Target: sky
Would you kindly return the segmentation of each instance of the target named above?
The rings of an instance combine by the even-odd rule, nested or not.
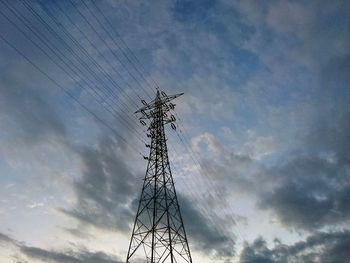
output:
[[[281,0],[259,1],[208,0],[138,1],[114,0],[14,1],[2,0],[0,6],[0,260],[5,263],[44,262],[91,262],[96,263],[125,262],[137,204],[147,163],[143,157],[148,155],[146,132],[134,112],[142,106],[141,99],[152,101],[157,86],[168,94],[185,93],[175,101],[177,130],[166,128],[170,161],[193,262],[280,263],[308,262],[323,263],[350,261],[350,84],[350,5],[348,1],[315,1]]]

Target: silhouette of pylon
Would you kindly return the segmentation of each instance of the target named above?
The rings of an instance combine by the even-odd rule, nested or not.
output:
[[[138,263],[142,262],[153,263],[167,262],[178,263],[192,262],[190,251],[177,197],[170,167],[164,127],[165,124],[170,124],[173,129],[177,129],[175,124],[176,118],[169,113],[176,106],[171,101],[184,93],[169,96],[164,93],[157,90],[156,98],[149,103],[142,101],[144,105],[142,108],[135,112],[141,114],[140,120],[141,124],[146,125],[149,120],[147,136],[151,138],[151,144],[145,146],[150,148],[150,152],[149,157],[144,157],[148,162],[147,168],[132,234],[127,256],[126,263]]]

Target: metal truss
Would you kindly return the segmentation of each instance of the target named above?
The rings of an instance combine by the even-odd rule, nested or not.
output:
[[[184,93],[169,96],[162,92],[157,91],[156,98],[152,101],[148,103],[141,101],[145,105],[135,113],[141,114],[140,121],[145,126],[149,120],[148,135],[151,139],[151,144],[145,146],[150,148],[150,152],[149,157],[143,157],[148,160],[148,164],[133,229],[126,262],[129,263],[161,263],[165,262],[178,263],[192,262],[190,251],[176,193],[169,162],[164,125],[169,123],[173,129],[176,129],[174,116],[170,114],[170,110],[174,109],[175,105],[171,101]]]

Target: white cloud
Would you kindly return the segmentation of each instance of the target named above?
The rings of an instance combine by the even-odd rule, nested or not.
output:
[[[39,208],[44,206],[44,203],[40,202],[37,202],[29,204],[26,206],[31,209]]]
[[[278,145],[274,138],[271,135],[267,136],[260,136],[256,134],[257,133],[251,130],[248,130],[247,133],[248,134],[248,138],[241,149],[242,153],[249,155],[252,158],[257,160],[261,160],[262,158],[266,156],[274,153],[278,147]]]

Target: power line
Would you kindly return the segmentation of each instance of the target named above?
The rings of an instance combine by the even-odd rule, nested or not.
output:
[[[138,58],[123,39],[115,28],[111,23],[107,17],[94,1],[90,1],[94,6],[95,8],[102,16],[114,33],[120,40],[126,48],[127,50],[132,56],[138,64],[139,64],[143,71],[145,71],[145,69],[142,64]],[[159,87],[158,83],[155,81],[153,77],[149,74],[149,76],[153,82],[155,86],[155,87]],[[142,72],[142,71],[137,70],[143,79],[145,79],[146,82],[148,82],[143,73]],[[155,91],[157,90],[148,83],[149,86]],[[127,57],[128,57],[126,52],[123,52],[123,54]],[[136,69],[136,66],[131,62],[129,63],[132,63]],[[115,38],[110,37],[113,39]],[[129,59],[128,59],[129,61],[131,60]]]
[[[100,13],[105,19],[109,25],[115,33],[121,40],[122,41],[123,41],[127,48],[130,52],[135,58],[139,63],[142,67],[142,65],[134,54],[120,36],[116,30],[115,27],[113,27],[109,21],[109,20],[101,11],[96,4],[92,1],[93,4]],[[184,144],[186,151],[188,151],[193,161],[199,166],[201,170],[206,172],[207,174],[206,168],[201,165],[199,161],[195,158],[194,159],[194,154],[191,149],[191,148],[187,146],[186,142],[182,139],[180,134],[177,134],[181,142]],[[238,222],[231,217],[233,221],[237,226],[238,224]],[[159,87],[158,83],[152,78],[153,82],[154,80],[155,85]],[[217,193],[217,188],[216,190],[214,186],[214,188]],[[177,117],[178,117],[175,111],[174,111]],[[239,236],[241,236],[240,232],[239,234],[238,232]],[[212,184],[211,186],[213,186]],[[181,132],[181,129],[180,130]],[[238,230],[239,232],[239,229]]]
[[[96,47],[96,46],[89,38],[84,31],[80,29],[76,22],[75,24],[68,14],[68,13],[63,10],[57,2],[53,2],[52,4],[54,4],[61,14],[64,15],[69,22],[71,26],[78,30],[79,32],[83,37],[98,54],[103,60],[104,62],[108,64],[111,68],[123,81],[137,96],[140,100],[141,98],[139,95],[124,78],[119,71],[106,57],[104,53],[100,52],[100,48]],[[66,29],[65,28],[63,24],[59,22],[55,16],[50,10],[51,9],[47,8],[45,10],[50,18],[54,21],[57,26],[62,29],[77,46],[79,46],[90,59],[95,61],[99,68],[103,67],[93,58],[91,56],[88,52],[71,33]],[[108,72],[105,73],[108,74]]]
[[[206,218],[211,225],[217,232],[221,232],[223,235],[226,231],[226,229],[224,229],[222,225],[218,224],[216,224],[212,214],[208,212],[211,211],[212,213],[212,208],[205,207],[205,204],[202,203],[201,207],[198,206],[197,202],[193,202],[192,204],[199,212],[203,213]],[[191,181],[186,179],[182,177],[179,177],[186,188],[188,193],[198,201],[202,200],[203,194],[203,193],[199,191],[200,189],[197,184],[193,184]],[[173,148],[171,144],[169,144],[169,149],[175,153],[175,156],[181,156],[174,147]],[[179,171],[179,168],[175,168],[177,167],[173,161],[172,167],[173,165],[175,171]],[[200,180],[200,179],[194,176],[195,179]],[[207,193],[212,197],[210,192]]]
[[[80,58],[80,57],[65,41],[57,32],[53,30],[51,26],[30,6],[26,0],[22,0],[24,5],[33,15],[36,18],[47,28],[49,32],[53,34],[57,39],[63,43],[66,48],[84,68],[88,70],[97,80],[104,83],[103,87],[106,87],[106,89],[109,93],[111,95],[115,98],[118,99],[112,89],[109,88],[107,83],[102,80],[91,68],[84,60]],[[102,69],[98,68],[103,75],[117,88],[122,91],[121,87]],[[92,64],[96,66],[99,65],[94,61],[92,61]],[[78,43],[73,41],[75,39],[71,38],[70,39],[74,44]],[[83,50],[84,55],[90,55],[85,51]],[[126,95],[131,101],[132,99],[127,94]],[[124,105],[129,109],[128,105],[124,103]],[[51,16],[52,20],[55,16]],[[77,46],[82,50],[79,45]],[[136,102],[135,105],[137,106]]]
[[[210,177],[210,176],[207,170],[207,168],[202,166],[201,164],[194,155],[193,152],[187,145],[180,136],[178,132],[177,131],[177,135],[179,139],[184,146],[186,151],[190,154],[192,160],[204,173],[209,179]],[[204,181],[202,182],[207,182],[207,187],[213,189],[217,194],[217,196],[219,196],[218,193],[220,193],[216,186],[209,180],[210,181]],[[231,216],[230,216],[233,223],[237,225],[238,225],[238,222]],[[243,240],[241,233],[240,234],[238,227],[238,238],[242,240]],[[223,212],[224,211],[223,206],[223,204],[219,202],[221,205],[221,212]],[[208,195],[212,198],[214,197],[212,195],[209,191]]]
[[[42,74],[53,83],[62,90],[73,100],[81,107],[87,112],[91,115],[102,124],[109,129],[114,132],[114,134],[118,136],[122,141],[136,152],[142,156],[144,155],[140,152],[138,150],[135,146],[129,144],[126,139],[119,134],[116,130],[102,119],[96,114],[79,101],[79,99],[74,96],[60,84],[43,70],[35,63],[30,59],[22,52],[12,44],[0,33],[0,38],[10,47],[14,50],[21,56],[38,71]]]
[[[112,84],[114,84],[121,92],[121,94],[124,98],[124,94],[122,89],[111,77],[99,64],[94,58],[92,58],[85,48],[83,48],[71,34],[62,26],[61,27],[62,31],[67,35],[72,42],[77,46],[80,51],[90,59],[91,63],[97,67],[99,71],[106,75]],[[77,53],[76,55],[75,52],[62,37],[59,36],[57,32],[54,31],[54,30],[31,6],[24,0],[24,5],[25,3],[26,7],[30,9],[31,13],[43,23],[49,30],[52,33],[61,41],[62,41],[69,50],[69,51],[73,53],[75,57],[77,57],[80,63],[84,66],[86,66],[86,63],[82,62],[82,61]],[[121,109],[121,105],[119,105],[117,101],[118,99],[117,95],[109,88],[106,88],[111,96],[116,99],[116,103]],[[57,21],[54,15],[48,10],[49,17],[54,21],[56,25],[60,25]],[[133,99],[129,96],[127,95],[125,96],[137,106],[136,102],[132,100]],[[122,105],[126,105],[127,108],[129,112],[133,112],[125,103]],[[127,112],[123,111],[126,116]],[[135,117],[134,115],[131,116]],[[96,74],[93,75],[96,76]]]
[[[54,51],[50,51],[53,52],[56,56],[59,57],[59,54],[60,52],[54,50]],[[102,105],[102,103],[99,102],[99,104],[106,108],[106,106],[105,105]],[[199,167],[201,167],[200,163],[197,161],[197,164],[199,165]],[[109,105],[110,106],[110,109],[113,109],[113,107],[111,105]],[[96,76],[96,73],[95,72],[93,72],[94,74],[93,75]],[[98,96],[99,93],[96,93],[96,96]],[[81,74],[86,75],[82,73],[82,71],[79,70],[81,72]],[[178,134],[178,137],[181,138],[180,135]],[[194,155],[192,151],[192,155],[191,155],[191,153],[190,153],[191,156]],[[140,75],[142,76],[142,73],[140,72]],[[66,73],[68,76],[69,74],[67,72]],[[140,62],[141,66],[143,65]],[[24,3],[29,4],[27,2]],[[86,5],[83,1],[84,5]],[[108,48],[110,48],[112,50],[108,45]],[[146,78],[144,78],[147,81],[147,79]],[[89,9],[90,12],[92,11]],[[128,49],[130,48],[127,46]],[[77,56],[77,54],[74,55]],[[66,65],[66,63],[63,62]],[[72,78],[75,81],[74,78]],[[95,3],[92,2],[93,4]],[[111,27],[113,29],[113,27]],[[43,41],[45,43],[45,41]],[[77,74],[75,74],[76,76]],[[94,95],[93,97],[95,97]],[[113,113],[112,115],[114,115]],[[113,41],[113,38],[112,38]],[[64,40],[61,40],[64,41]],[[71,53],[74,54],[74,53]],[[92,69],[89,69],[92,70]],[[58,53],[58,55],[57,54]],[[135,65],[134,66],[135,67]],[[85,69],[87,69],[85,68]],[[140,85],[142,87],[142,86]],[[116,98],[117,99],[117,97]],[[192,157],[192,158],[194,158]],[[79,12],[80,13],[80,12]],[[108,21],[108,20],[107,20]],[[23,22],[22,22],[23,23]],[[107,31],[108,32],[108,31]],[[110,36],[111,37],[111,36]],[[74,41],[73,41],[74,42]],[[33,43],[33,42],[32,42]],[[97,49],[98,50],[98,49]],[[73,52],[74,52],[74,51]],[[57,52],[57,53],[56,52]],[[84,52],[83,53],[84,53]],[[133,54],[133,53],[132,53]],[[52,60],[52,59],[51,59]],[[130,62],[130,61],[129,62]],[[73,71],[74,72],[74,71]],[[130,73],[129,74],[130,74]],[[70,75],[71,76],[71,75]],[[83,88],[83,87],[82,87]],[[176,113],[175,113],[176,114]],[[177,116],[177,115],[176,115]],[[202,169],[203,170],[203,169]],[[211,193],[210,194],[211,194]]]
[[[120,40],[122,41],[128,50],[133,56],[135,59],[140,65],[142,68],[142,65],[136,56],[130,49],[126,43],[124,41],[115,28],[111,24],[108,18],[107,17],[96,4],[92,1],[91,1],[95,7],[95,8],[104,18],[109,26]],[[200,169],[206,173],[207,173],[207,169],[201,165],[197,158],[195,158],[195,154],[193,152],[190,147],[187,146],[186,141],[182,139],[180,134],[178,133],[177,132],[178,137],[183,145],[185,146],[185,150],[189,153],[193,161],[197,164]],[[152,78],[153,81],[156,86],[159,87],[158,83]],[[238,222],[232,218],[233,222],[238,226]],[[86,3],[83,2],[86,7],[89,8],[86,4]],[[177,117],[178,117],[177,113],[174,111]],[[217,188],[216,190],[214,186],[214,188],[217,193]],[[140,75],[142,76],[142,74],[140,71]],[[113,39],[111,35],[110,37],[112,39]],[[210,186],[213,187],[213,185]]]
[[[0,14],[1,14],[18,30],[34,45],[40,50],[58,67],[63,71],[74,81],[76,81],[74,77],[61,65],[57,63],[55,59],[40,46],[28,36],[29,35],[25,32],[14,22],[0,9]],[[137,134],[138,133],[133,126],[131,126],[128,122],[119,112],[114,112],[113,109],[110,104],[106,103],[110,107],[103,107],[107,110],[115,117],[115,113],[116,113],[121,116],[120,118],[130,127],[131,127],[131,130],[135,130]],[[56,51],[51,48],[45,41],[41,42],[44,43],[56,56],[56,57],[64,63],[66,67],[70,69],[76,75],[76,71],[59,56]],[[81,79],[86,83],[86,85],[90,87],[94,94],[89,93],[97,100],[98,104],[99,103],[103,106],[105,105],[101,104],[97,98],[101,98],[98,92],[92,87],[90,85],[85,79]],[[42,38],[30,27],[24,23],[24,25],[40,39]],[[85,89],[84,88],[80,82],[77,82],[77,85],[83,90]],[[15,16],[20,19],[22,18],[17,16],[17,14],[10,9]],[[144,142],[143,140],[138,137],[138,139]],[[23,24],[23,20],[21,20],[22,22]]]
[[[80,10],[74,2],[75,1],[69,0],[70,3],[73,7],[79,14],[83,19],[89,26],[98,37],[110,50],[113,56],[119,61],[122,66],[135,81],[141,88],[142,89],[144,89],[142,85],[139,81],[130,71],[123,63],[115,52],[110,46],[108,43],[102,36],[99,32],[93,25],[85,16]],[[149,95],[148,96],[151,98]]]

